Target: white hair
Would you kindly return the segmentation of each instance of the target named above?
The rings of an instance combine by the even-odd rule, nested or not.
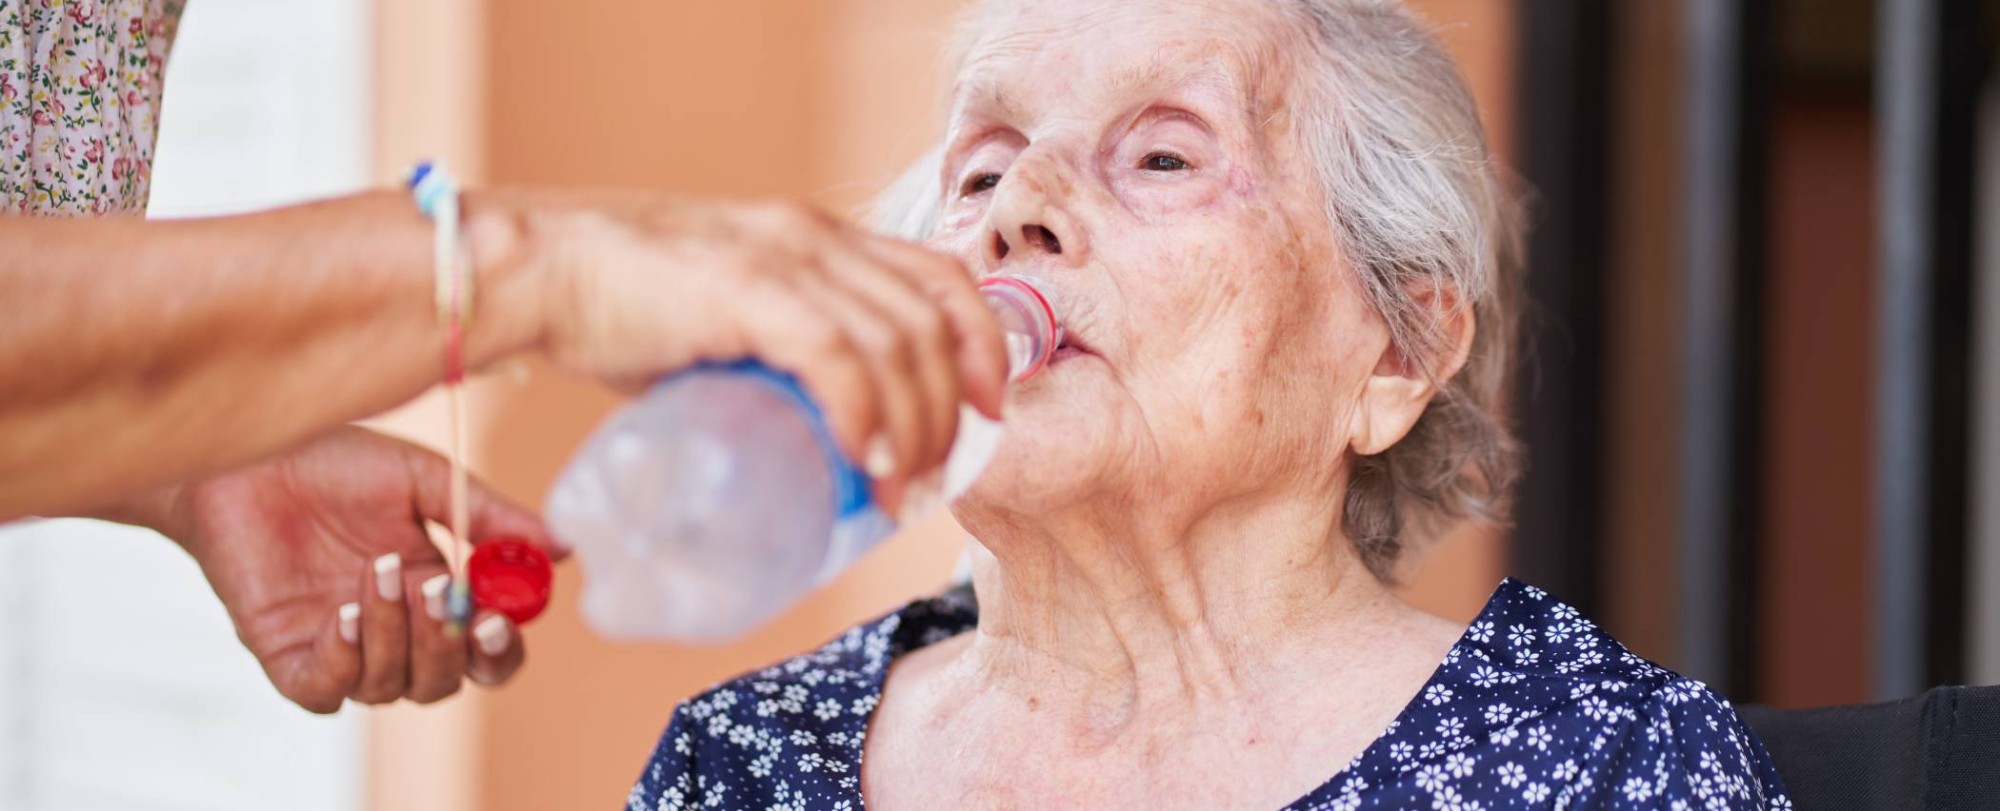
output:
[[[1342,529],[1369,570],[1388,581],[1406,548],[1433,540],[1460,519],[1505,520],[1508,492],[1518,472],[1520,452],[1503,415],[1518,309],[1520,236],[1514,203],[1488,152],[1475,105],[1452,59],[1428,29],[1397,0],[1268,0],[1298,35],[1299,67],[1292,90],[1300,95],[1294,133],[1317,174],[1336,245],[1399,349],[1429,374],[1451,353],[1450,322],[1469,313],[1476,325],[1471,353],[1460,373],[1439,382],[1439,392],[1407,437],[1379,454],[1352,457]],[[920,241],[934,232],[941,210],[941,146],[925,154],[876,199],[869,224],[880,232]]]

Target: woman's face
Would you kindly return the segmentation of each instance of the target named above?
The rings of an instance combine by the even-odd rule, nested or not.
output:
[[[1298,489],[1319,493],[1339,479],[1360,395],[1387,347],[1387,332],[1336,253],[1315,175],[1296,145],[1290,93],[1294,65],[1278,19],[1255,0],[1025,0],[995,9],[958,76],[945,149],[943,218],[933,244],[962,258],[980,276],[1009,273],[1034,277],[1052,294],[1068,332],[1068,342],[1043,372],[1014,391],[1003,450],[958,512],[972,527],[984,512],[1031,513],[1107,498],[1142,509],[1203,512],[1229,500]]]

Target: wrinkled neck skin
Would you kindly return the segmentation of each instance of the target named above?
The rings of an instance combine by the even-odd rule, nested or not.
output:
[[[1253,493],[1198,511],[1098,498],[1069,509],[1025,515],[963,507],[958,517],[981,543],[975,551],[974,581],[980,604],[980,625],[945,672],[969,691],[1008,693],[1053,714],[1086,745],[1115,743],[1124,733],[1214,709],[1280,700],[1302,691],[1366,676],[1372,667],[1409,658],[1392,654],[1421,639],[1429,646],[1454,636],[1448,623],[1412,609],[1365,569],[1338,527],[1343,492]]]

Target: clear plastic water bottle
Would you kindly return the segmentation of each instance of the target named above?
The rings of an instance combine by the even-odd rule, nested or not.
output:
[[[559,476],[546,501],[546,515],[555,534],[573,546],[584,568],[583,614],[595,631],[615,638],[720,641],[758,627],[852,564],[897,528],[871,497],[868,477],[842,455],[818,406],[792,377],[751,360],[702,365],[670,376],[601,425]],[[981,291],[1001,323],[1009,354],[1010,384],[1034,375],[1061,342],[1061,328],[1048,298],[1027,278],[1007,276],[982,281]],[[965,492],[997,451],[1001,426],[965,406],[938,493],[912,492],[905,502],[936,504]]]

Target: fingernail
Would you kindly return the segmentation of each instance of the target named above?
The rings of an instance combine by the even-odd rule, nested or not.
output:
[[[898,516],[900,523],[912,523],[928,516],[942,506],[942,477],[936,471],[910,483],[903,494]]]
[[[878,480],[888,478],[895,473],[895,459],[893,449],[885,435],[878,434],[869,441],[864,467],[871,477]]]
[[[399,553],[389,553],[375,559],[373,563],[378,594],[382,599],[392,601],[402,599],[403,583],[401,575],[401,561]]]
[[[358,603],[349,602],[338,607],[338,632],[342,639],[351,644],[358,642],[360,607]]]
[[[506,649],[509,639],[509,631],[507,622],[504,617],[496,615],[479,622],[474,629],[474,634],[481,651],[489,656],[498,656]]]
[[[440,574],[423,582],[420,586],[427,614],[434,620],[444,620],[447,615],[445,598],[450,579],[449,574]]]

